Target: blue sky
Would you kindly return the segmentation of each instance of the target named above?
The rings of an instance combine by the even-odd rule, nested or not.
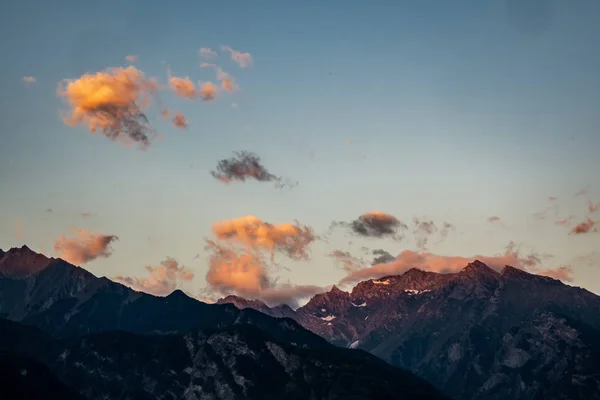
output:
[[[192,292],[204,286],[208,260],[203,238],[210,237],[212,223],[251,214],[274,224],[297,220],[323,233],[334,219],[348,221],[367,211],[382,210],[407,221],[416,216],[451,222],[457,228],[445,241],[428,249],[433,254],[463,256],[500,254],[511,240],[554,257],[543,262],[546,269],[568,264],[574,268],[573,283],[600,294],[599,258],[578,259],[600,249],[600,233],[573,235],[553,222],[572,214],[584,221],[587,201],[600,202],[600,77],[600,2],[553,2],[552,12],[529,13],[526,6],[508,14],[505,2],[454,1],[302,2],[262,1],[175,1],[34,2],[8,1],[0,18],[1,83],[0,154],[1,205],[0,249],[24,244],[52,255],[53,242],[72,227],[119,236],[112,257],[95,259],[84,267],[98,275],[144,276],[144,265],[155,265],[170,255],[197,273],[193,281],[184,284]],[[241,69],[221,51],[216,59],[223,69],[235,76],[242,90],[206,103],[186,101],[167,92],[160,99],[187,116],[189,129],[181,131],[152,114],[149,122],[166,137],[143,152],[89,133],[85,126],[69,127],[59,118],[66,105],[55,94],[58,81],[125,65],[124,56],[137,54],[136,68],[165,82],[167,64],[175,75],[214,80],[214,71],[199,67],[198,48],[209,47],[218,51],[221,44],[252,54],[254,65]],[[415,249],[412,243],[350,239],[338,231],[328,243],[314,243],[310,262],[288,262],[289,270],[274,273],[295,284],[330,285],[345,275],[326,255],[336,248],[359,256],[361,244],[395,253]],[[223,185],[207,173],[237,149],[255,151],[270,171],[300,181],[292,190],[277,190],[267,183],[251,182]],[[550,206],[548,196],[556,196],[559,211],[540,221],[532,215]],[[23,76],[35,76],[36,84],[24,85]],[[499,215],[502,223],[490,224],[487,217]],[[15,236],[15,220],[22,225],[21,236]],[[81,211],[95,214],[88,219],[78,216]],[[584,187],[586,195],[573,196]]]

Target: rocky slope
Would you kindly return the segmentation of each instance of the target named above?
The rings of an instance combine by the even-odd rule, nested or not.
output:
[[[145,400],[168,399],[204,400],[217,399],[373,399],[446,399],[430,385],[411,374],[397,369],[364,352],[341,349],[331,345],[323,349],[305,349],[278,341],[260,329],[250,325],[238,325],[215,331],[192,331],[185,334],[149,335],[142,336],[121,332],[111,332],[61,340],[52,339],[38,330],[5,320],[0,320],[0,348],[8,347],[47,366],[64,383],[90,400],[101,399]]]
[[[291,316],[302,325],[340,346],[364,349],[395,365],[414,372],[435,385],[451,397],[462,399],[600,399],[600,361],[598,342],[600,335],[600,297],[583,289],[567,286],[554,279],[530,274],[508,266],[499,274],[477,260],[455,274],[440,274],[412,269],[401,275],[360,282],[349,294],[334,287],[330,292],[315,296]]]

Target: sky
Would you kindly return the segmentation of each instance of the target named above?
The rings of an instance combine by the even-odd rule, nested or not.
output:
[[[600,119],[597,111],[600,105],[600,4],[596,1],[389,1],[367,2],[197,1],[112,0],[100,2],[9,0],[0,15],[0,81],[4,89],[0,98],[0,249],[24,245],[50,256],[65,258],[99,276],[107,276],[140,290],[163,295],[178,287],[206,301],[230,293],[290,304],[337,284],[350,289],[355,281],[404,272],[409,266],[443,272],[455,272],[477,257],[498,269],[506,263],[600,293]],[[386,262],[370,267],[377,254],[387,254]]]

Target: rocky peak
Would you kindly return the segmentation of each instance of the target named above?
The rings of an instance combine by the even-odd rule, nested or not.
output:
[[[527,272],[521,269],[516,268],[508,265],[507,265],[502,269],[501,274],[501,276],[508,278],[525,279],[530,279],[534,277],[534,275]]]
[[[459,272],[459,276],[460,275],[466,276],[470,278],[490,278],[495,280],[501,275],[492,269],[484,263],[479,260],[475,260],[469,264]]]
[[[261,311],[268,310],[269,308],[265,303],[259,300],[254,300],[246,299],[242,297],[234,295],[229,295],[216,301],[217,304],[231,304],[235,305],[239,309],[252,308]]]
[[[45,256],[35,252],[25,245],[19,248],[12,248],[7,251],[0,254],[0,275],[3,276],[13,278],[24,278],[38,273],[46,267],[48,266],[51,260]]]

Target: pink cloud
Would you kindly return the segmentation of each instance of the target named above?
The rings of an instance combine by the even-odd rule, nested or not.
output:
[[[230,46],[221,46],[221,50],[229,52],[232,60],[238,64],[242,68],[250,67],[253,63],[253,59],[250,53],[242,53],[238,51],[232,49]]]

